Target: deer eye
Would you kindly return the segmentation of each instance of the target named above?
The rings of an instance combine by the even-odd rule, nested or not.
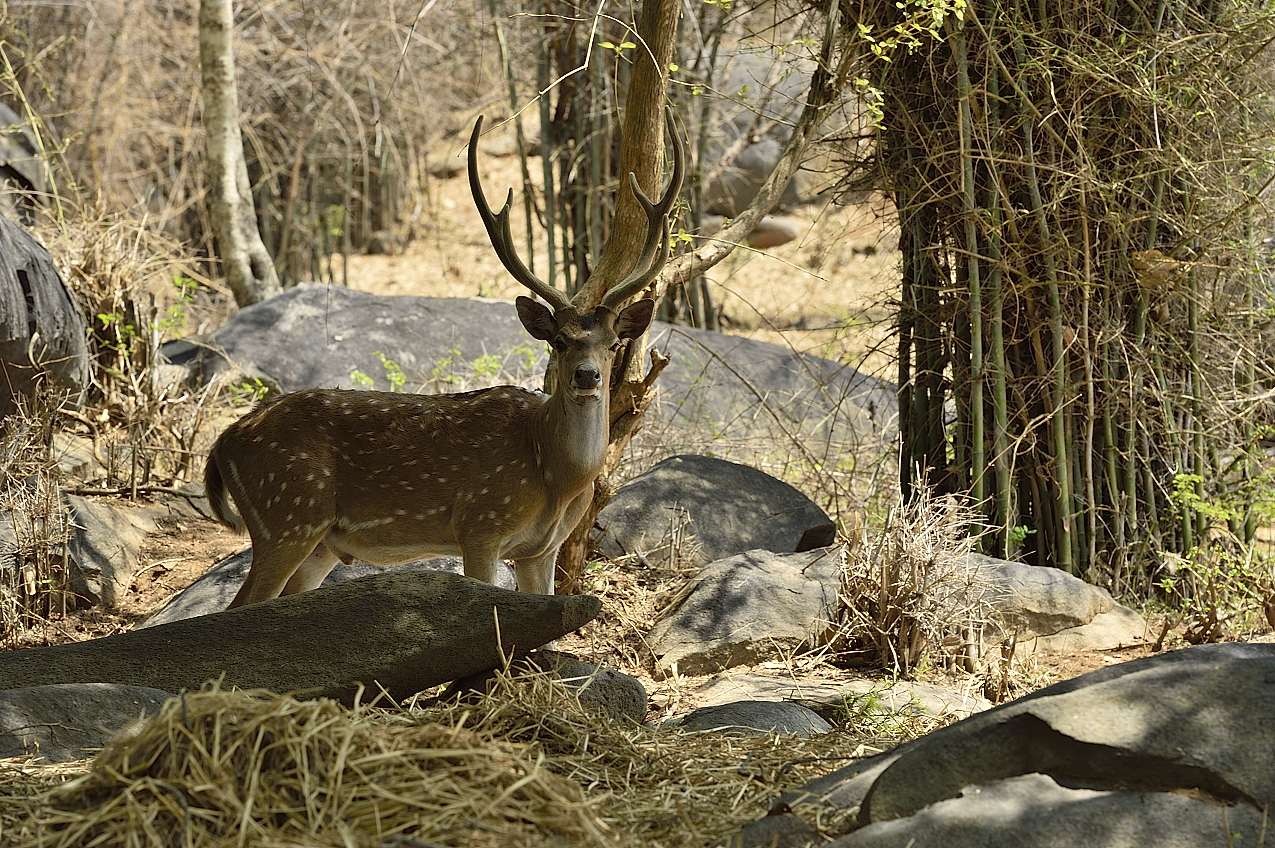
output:
[[[560,352],[564,352],[568,346],[567,342],[560,337],[555,337],[548,342],[554,350]]]

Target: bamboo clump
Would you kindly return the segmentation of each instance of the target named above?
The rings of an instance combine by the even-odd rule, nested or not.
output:
[[[1260,444],[1270,422],[1271,333],[1262,309],[1269,283],[1258,233],[1269,231],[1265,189],[1272,173],[1269,49],[1275,17],[1263,3],[1071,2],[1051,4],[1000,2],[970,6],[948,18],[946,32],[883,64],[879,77],[886,123],[872,156],[858,173],[893,193],[899,216],[903,275],[898,324],[902,485],[905,495],[927,478],[942,491],[967,493],[992,531],[983,538],[987,552],[1064,568],[1122,591],[1146,591],[1162,553],[1187,555],[1219,532],[1249,540],[1269,517],[1271,472]],[[860,17],[882,31],[900,14],[892,4],[861,4]]]

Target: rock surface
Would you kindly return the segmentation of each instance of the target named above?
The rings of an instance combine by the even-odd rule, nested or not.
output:
[[[817,504],[788,484],[754,468],[717,458],[695,455],[670,456],[619,489],[598,516],[595,543],[604,554],[613,557],[637,553],[654,559],[667,551],[674,526],[684,521],[695,542],[685,552],[701,562],[710,562],[757,548],[783,553],[796,551],[804,534],[818,527],[835,531],[832,520]]]
[[[992,704],[980,696],[921,682],[849,677],[842,679],[796,680],[791,677],[748,672],[728,671],[691,688],[694,697],[709,706],[743,700],[797,701],[841,709],[854,713],[866,711],[879,718],[892,714],[921,715],[937,718],[962,718],[991,708]]]
[[[401,698],[435,685],[499,666],[503,656],[532,650],[581,627],[597,615],[601,603],[592,596],[545,596],[511,592],[448,573],[394,573],[369,576],[338,585],[222,612],[84,642],[0,653],[0,689],[55,683],[106,682],[145,686],[172,692],[193,689],[224,674],[224,685],[350,699],[359,684]]]
[[[907,845],[940,845],[946,848],[1073,848],[1084,845],[1106,848],[1198,848],[1211,845],[1258,845],[1265,830],[1260,812],[1246,805],[1233,806],[1211,799],[1179,794],[1061,787],[1051,776],[1032,774],[965,789],[959,797],[935,803],[906,818],[871,825],[830,843],[830,848],[894,848]]]
[[[17,410],[20,401],[31,397],[37,384],[44,379],[69,392],[76,404],[89,380],[89,355],[87,347],[87,329],[82,315],[48,251],[25,230],[5,216],[0,215],[0,420]]]
[[[737,665],[768,659],[775,652],[805,643],[819,634],[831,617],[838,593],[843,552],[838,546],[808,552],[783,555],[757,549],[711,563],[690,581],[652,630],[649,639],[656,657],[656,673],[669,674],[674,668],[687,675],[709,674]]]
[[[1059,569],[1009,561],[974,553],[968,557],[967,566],[984,582],[990,584],[992,601],[998,615],[1007,626],[1025,635],[1045,636],[1089,624],[1100,615],[1119,609],[1121,620],[1132,627],[1137,614],[1117,604],[1106,590],[1090,584]]]
[[[1117,604],[1113,609],[1099,614],[1089,623],[1025,641],[1020,641],[1018,645],[1027,652],[1036,651],[1047,654],[1065,654],[1086,651],[1108,651],[1138,645],[1147,641],[1148,625],[1141,615],[1123,606]]]
[[[158,530],[153,517],[145,508],[99,499],[67,496],[69,516],[73,529],[70,546],[71,567],[70,576],[72,591],[91,602],[114,610],[122,602],[141,565],[141,551],[148,535]]]
[[[246,548],[221,560],[188,586],[169,598],[161,608],[142,623],[140,627],[149,627],[222,611],[226,609],[245,579],[251,564],[252,548]],[[381,567],[355,562],[349,565],[338,563],[322,584],[324,587],[335,586],[358,578],[381,573],[401,572],[405,573],[439,571],[457,574],[463,574],[460,558],[443,557],[395,566]],[[512,571],[507,568],[498,570],[498,587],[509,589],[515,588]]]
[[[69,684],[31,686],[0,691],[0,757],[38,755],[50,763],[89,757],[118,731],[140,717],[155,714],[171,693],[152,688],[101,683],[75,683]]]
[[[841,769],[781,797],[772,810],[778,820],[757,828],[769,834],[787,828],[797,834],[817,815],[858,809],[852,826],[860,828],[839,846],[902,844],[869,840],[873,827],[891,823],[891,835],[957,832],[925,829],[964,820],[977,828],[979,810],[965,814],[956,806],[971,803],[974,787],[988,787],[1031,775],[1042,775],[1070,791],[1087,790],[1099,794],[1085,798],[1041,792],[1041,804],[1058,803],[1060,826],[1074,837],[1108,833],[1114,809],[1128,810],[1130,822],[1151,824],[1161,814],[1191,834],[1218,824],[1223,807],[1251,844],[1253,816],[1275,804],[1275,717],[1269,706],[1275,698],[1275,644],[1228,644],[1196,647],[1115,665],[1055,685],[934,732],[878,756]],[[958,845],[1063,845],[1081,841],[1000,842],[997,821],[988,821],[985,843],[972,836]],[[1086,838],[1082,844],[1121,845],[1161,844],[1160,840],[1136,841],[1150,831],[1110,834],[1113,840]],[[998,787],[991,798],[1008,798],[1021,787]],[[757,845],[750,827],[742,837],[742,844]],[[1189,808],[1176,805],[1175,797],[1201,802]],[[1043,808],[1031,813],[1048,816]]]
[[[778,701],[750,701],[746,700],[699,708],[684,716],[672,720],[668,723],[686,731],[727,733],[735,735],[777,732],[804,737],[817,736],[831,731],[833,727],[814,711],[797,703]]]
[[[552,650],[537,650],[511,663],[510,669],[511,675],[548,672],[555,678],[574,690],[584,707],[597,710],[614,719],[626,719],[641,723],[645,718],[648,706],[646,690],[640,680],[625,673],[586,662],[571,654]],[[495,671],[456,681],[443,697],[465,692],[487,689],[495,679]]]
[[[454,391],[510,382],[537,389],[542,383],[546,346],[530,338],[518,322],[512,303],[473,299],[378,296],[343,288],[309,284],[291,288],[271,299],[239,311],[207,343],[177,342],[164,346],[165,354],[205,380],[217,376],[232,380],[255,377],[286,392],[311,387],[359,387],[369,380],[379,389],[390,388],[385,360],[391,360],[403,370],[407,390],[429,392]],[[730,444],[737,459],[773,452],[776,444],[790,444],[789,433],[810,450],[888,441],[894,437],[895,386],[866,376],[843,364],[796,353],[779,345],[656,322],[651,342],[672,358],[659,380],[660,396],[645,431],[669,453]]]

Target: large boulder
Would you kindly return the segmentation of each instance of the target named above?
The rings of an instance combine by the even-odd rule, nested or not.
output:
[[[30,396],[43,379],[68,392],[72,401],[78,401],[89,379],[89,360],[85,322],[71,294],[58,273],[52,258],[45,248],[23,229],[0,214],[0,420],[16,411],[20,400]]]
[[[844,551],[837,546],[784,555],[756,549],[709,564],[689,582],[652,629],[650,637],[658,674],[702,675],[769,658],[778,651],[799,646],[816,638],[831,620],[837,602]]]
[[[144,621],[140,626],[147,627],[214,613],[225,610],[239,590],[248,573],[252,558],[252,548],[246,548],[222,559],[188,586],[170,597],[160,609]],[[455,557],[442,557],[389,567],[380,567],[358,562],[346,565],[338,562],[321,586],[333,586],[366,576],[390,571],[407,573],[422,571],[443,571],[455,574],[463,574],[461,560]],[[496,585],[508,589],[515,588],[511,569],[498,569]]]
[[[430,392],[452,391],[510,382],[534,388],[542,383],[546,346],[530,338],[518,322],[512,303],[473,299],[384,296],[313,284],[294,287],[268,300],[239,311],[207,341],[166,344],[164,353],[201,379],[256,380],[286,392],[313,387],[392,388],[401,371],[406,390]],[[731,445],[733,459],[774,458],[776,444],[820,452],[851,448],[867,441],[884,444],[893,438],[896,395],[893,385],[861,374],[851,367],[764,342],[656,322],[651,342],[672,358],[658,382],[659,400],[644,428],[663,455]]]
[[[703,203],[707,211],[729,217],[737,216],[747,208],[773,170],[803,109],[814,63],[751,45],[743,49],[724,52],[718,58],[713,88],[727,96],[714,99],[709,113],[711,124],[704,142],[704,161],[712,163],[703,192]],[[811,191],[798,179],[793,179],[786,187],[778,202],[781,207],[792,207],[807,199]]]
[[[1275,645],[1228,644],[1196,647],[1111,666],[1041,690],[832,773],[782,797],[771,810],[776,820],[745,830],[741,844],[769,844],[778,830],[801,835],[818,816],[838,817],[850,810],[852,834],[838,846],[904,844],[913,836],[938,843],[941,834],[952,834],[956,845],[1064,845],[1064,832],[1102,846],[1144,846],[1160,815],[1178,823],[1185,833],[1216,832],[1225,815],[1245,844],[1255,844],[1254,824],[1275,801],[1275,711]],[[1002,842],[1006,822],[976,800],[1022,798],[1033,785],[1040,791],[1039,806],[1024,811],[1030,819],[1043,821],[1052,805],[1062,830],[1048,830],[1037,839],[1025,824],[1018,829],[1024,841]],[[1068,795],[1040,783],[1014,781],[1039,774],[1069,791],[1088,790],[1093,796]],[[1121,810],[1128,820],[1115,829],[1109,817]],[[986,812],[986,841],[978,841],[979,819]],[[1186,809],[1172,799],[1188,798],[1201,803]],[[1172,845],[1212,844],[1175,840]]]
[[[1029,774],[984,785],[968,787],[957,797],[935,803],[908,817],[870,825],[831,843],[829,848],[894,848],[907,845],[941,845],[945,848],[1072,848],[1081,844],[1110,848],[1144,848],[1151,845],[1166,848],[1198,848],[1202,846],[1262,844],[1258,837],[1266,831],[1263,813],[1247,805],[1234,806],[1205,797],[1154,791],[1095,790],[1062,784],[1045,774]]]
[[[148,536],[158,529],[151,511],[141,507],[103,500],[68,495],[67,499],[72,532],[69,548],[70,558],[69,574],[72,590],[87,601],[113,609],[121,604],[141,565],[142,548]]]
[[[196,689],[206,681],[222,677],[225,686],[351,699],[360,686],[401,698],[442,683],[497,667],[508,656],[531,651],[583,626],[600,612],[600,602],[593,596],[549,596],[512,592],[452,574],[391,572],[221,612],[83,642],[0,654],[0,689],[57,683],[104,682],[143,686],[174,692]]]
[[[990,594],[998,615],[1006,625],[1032,635],[1048,635],[1069,628],[1087,624],[1100,614],[1114,609],[1117,605],[1108,592],[1057,568],[1037,566],[972,553],[968,555],[966,567],[976,574],[980,583],[985,583],[993,590]]]
[[[151,688],[100,683],[74,683],[33,686],[0,691],[0,758],[37,755],[50,763],[89,757],[117,732],[139,718],[156,713],[171,693]]]
[[[1028,648],[1050,652],[1063,652],[1076,649],[1104,650],[1141,643],[1146,632],[1146,623],[1137,613],[1117,603],[1107,591],[1057,568],[1038,566],[971,553],[964,566],[971,572],[970,579],[989,590],[987,596],[999,621],[1006,629],[1017,633]]]
[[[684,522],[695,543],[686,552],[700,562],[713,561],[758,548],[781,553],[795,552],[806,533],[822,530],[825,536],[822,547],[835,542],[835,524],[819,506],[789,484],[748,466],[712,457],[691,455],[669,457],[619,489],[597,518],[596,525],[601,528],[594,540],[599,549],[611,558],[633,553],[655,558],[668,548],[674,528]]]

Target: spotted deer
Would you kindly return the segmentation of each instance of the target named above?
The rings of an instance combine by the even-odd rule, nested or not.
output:
[[[205,468],[205,486],[214,514],[224,525],[249,533],[253,548],[251,569],[230,608],[317,588],[338,561],[391,565],[437,554],[460,554],[467,576],[492,583],[501,560],[513,560],[519,590],[552,595],[557,551],[587,509],[608,443],[611,364],[621,342],[639,337],[650,324],[654,303],[650,298],[619,308],[655,280],[667,258],[670,213],[683,179],[685,152],[674,131],[672,178],[658,202],[652,203],[630,173],[629,183],[646,216],[646,235],[636,267],[591,309],[578,309],[565,295],[535,276],[516,255],[510,229],[511,189],[499,213],[490,211],[476,167],[482,117],[475,122],[468,149],[468,176],[474,200],[496,254],[512,277],[553,308],[521,295],[516,300],[517,315],[529,335],[552,345],[556,372],[551,395],[507,385],[457,394],[429,395],[324,389],[295,392],[267,401],[226,429],[213,446]]]

